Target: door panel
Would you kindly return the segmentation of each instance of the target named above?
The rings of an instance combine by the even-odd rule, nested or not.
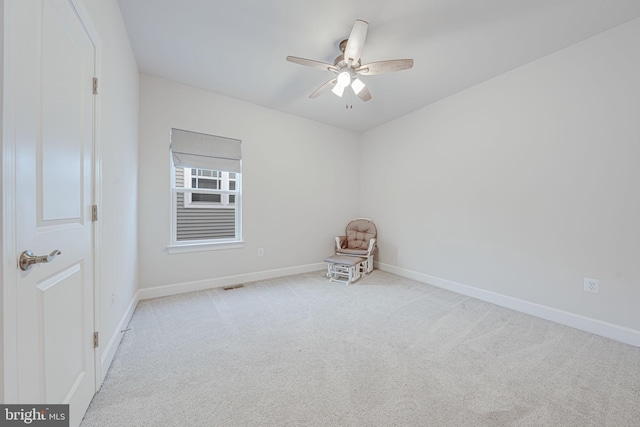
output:
[[[42,35],[42,66],[41,70],[42,88],[42,136],[38,153],[41,157],[42,173],[40,184],[42,199],[42,217],[43,222],[55,220],[73,220],[78,223],[82,216],[83,143],[92,136],[85,134],[92,128],[82,126],[84,117],[91,114],[91,98],[86,96],[87,82],[93,75],[93,64],[85,60],[88,55],[92,55],[93,46],[82,43],[83,37],[78,38],[78,33],[85,30],[78,28],[79,22],[73,22],[73,16],[66,16],[54,2],[45,2],[43,6]]]
[[[82,356],[85,348],[92,343],[85,342],[87,335],[84,325],[84,313],[79,308],[83,307],[85,283],[81,264],[77,264],[51,277],[46,279],[37,285],[42,313],[42,323],[41,327],[43,332],[44,366],[45,402],[63,402],[75,392],[74,387],[78,381],[82,380],[88,368]],[[60,311],[60,307],[69,307],[73,309]]]

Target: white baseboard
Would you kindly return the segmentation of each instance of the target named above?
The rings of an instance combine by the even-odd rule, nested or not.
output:
[[[245,283],[310,272],[322,270],[326,268],[325,263],[317,263],[305,265],[243,274],[195,281],[155,287],[139,289],[137,295],[139,300],[161,297],[196,291]]]
[[[122,339],[123,333],[131,319],[139,301],[137,292],[128,305],[127,309],[122,317],[104,350],[102,353],[100,360],[100,384],[103,382],[109,368]]]
[[[384,271],[451,291],[531,315],[598,335],[625,343],[640,348],[640,331],[590,318],[569,312],[564,311],[474,287],[445,279],[383,263],[376,263],[376,267]]]

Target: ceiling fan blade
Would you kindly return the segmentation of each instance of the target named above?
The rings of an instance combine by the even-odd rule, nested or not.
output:
[[[351,64],[356,65],[359,63],[366,37],[368,28],[368,22],[361,20],[356,20],[347,41],[344,52],[344,59]]]
[[[338,69],[333,65],[326,63],[309,59],[291,56],[286,56],[286,60],[290,62],[295,63],[302,65],[320,69],[324,70],[337,71]]]
[[[312,99],[317,97],[326,91],[332,89],[335,85],[337,81],[337,77],[327,82],[314,91],[309,97],[309,98],[313,98]]]
[[[361,100],[365,102],[370,100],[373,98],[372,97],[367,87],[364,87],[359,91],[358,96]]]
[[[412,68],[414,63],[413,59],[398,59],[396,60],[390,60],[375,62],[363,65],[356,69],[355,72],[359,74],[366,75],[373,75],[399,71]]]

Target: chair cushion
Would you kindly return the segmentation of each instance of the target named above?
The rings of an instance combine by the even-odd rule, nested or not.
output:
[[[344,256],[334,255],[327,258],[323,261],[333,264],[348,265],[354,266],[363,262],[367,259],[349,256]]]
[[[364,249],[366,255],[366,250],[368,247],[370,239],[377,237],[377,230],[375,224],[370,220],[362,218],[352,220],[347,226],[346,231],[347,244],[346,249]]]

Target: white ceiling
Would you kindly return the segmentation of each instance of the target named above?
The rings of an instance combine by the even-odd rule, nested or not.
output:
[[[118,0],[141,72],[183,83],[249,102],[355,131],[365,131],[469,87],[640,16],[640,0],[326,0],[316,1],[290,0],[248,0],[226,1],[194,0]],[[339,53],[338,43],[348,36],[355,18],[369,21],[369,29],[362,57],[363,63],[392,59],[414,58],[415,62],[413,69],[390,74],[363,77],[374,98],[365,104],[347,90],[341,99],[328,91],[314,100],[307,97],[319,86],[334,77],[331,72],[301,66],[285,61],[287,54],[331,63]],[[353,109],[345,109],[346,103],[353,104]]]

